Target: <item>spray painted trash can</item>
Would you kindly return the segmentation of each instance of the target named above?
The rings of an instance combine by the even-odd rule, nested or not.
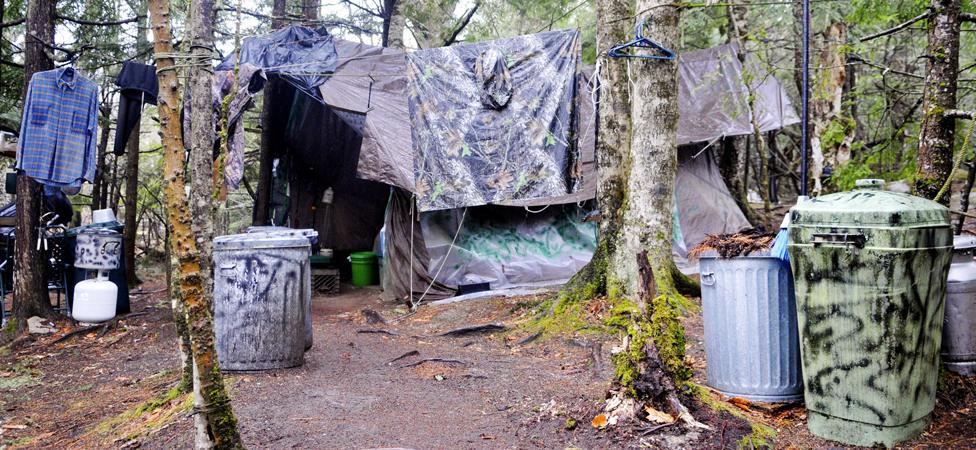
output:
[[[795,301],[789,263],[768,254],[754,254],[723,259],[716,254],[706,254],[700,257],[700,267],[708,385],[728,396],[763,402],[785,402],[802,400],[803,393]]]
[[[951,258],[952,242],[948,209],[934,202],[905,194],[883,191],[873,188],[827,195],[798,204],[792,209],[789,248],[797,302],[808,424],[811,433],[838,442],[866,446],[890,446],[919,434],[929,422],[936,394],[947,276]]]
[[[214,321],[216,349],[221,369],[229,370],[266,370],[299,366],[303,364],[306,345],[306,330],[308,276],[309,240],[303,237],[256,233],[217,237],[214,241]]]

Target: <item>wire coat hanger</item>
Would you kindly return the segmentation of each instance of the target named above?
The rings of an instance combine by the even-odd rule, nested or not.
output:
[[[635,28],[635,39],[625,43],[612,47],[608,52],[608,56],[614,58],[636,58],[645,59],[674,60],[676,56],[675,52],[659,43],[648,38],[643,33],[643,28],[646,21],[641,21]],[[630,53],[627,50],[633,48],[658,50],[659,54],[644,54]]]

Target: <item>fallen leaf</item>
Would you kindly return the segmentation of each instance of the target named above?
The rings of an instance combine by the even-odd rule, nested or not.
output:
[[[734,405],[745,411],[751,411],[751,403],[750,401],[740,397],[731,397],[728,401]]]
[[[647,419],[652,422],[662,424],[668,424],[673,423],[676,419],[669,414],[658,410],[650,406],[647,406],[643,409],[648,413]]]
[[[600,429],[605,428],[608,424],[608,420],[606,414],[598,414],[591,422],[592,428]]]
[[[445,377],[444,376],[440,374],[437,374],[434,376],[435,380],[440,381],[444,381],[445,379]]]

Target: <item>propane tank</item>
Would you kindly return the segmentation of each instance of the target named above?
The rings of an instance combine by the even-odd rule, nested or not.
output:
[[[71,314],[74,319],[80,322],[101,322],[109,320],[115,317],[118,291],[118,287],[108,279],[108,271],[100,270],[96,279],[85,280],[76,284]]]
[[[109,272],[119,267],[120,253],[122,237],[118,232],[101,228],[93,228],[79,233],[76,244],[76,254],[74,264],[77,268],[92,270],[97,270],[97,278],[84,280],[76,284],[75,288],[71,314],[74,319],[81,322],[102,322],[115,318],[118,288],[113,282],[109,281]]]

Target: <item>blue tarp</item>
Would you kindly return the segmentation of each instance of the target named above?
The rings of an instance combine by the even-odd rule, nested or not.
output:
[[[315,99],[322,100],[318,87],[326,81],[329,74],[334,72],[339,61],[334,38],[325,28],[313,29],[300,26],[290,26],[267,34],[245,38],[241,47],[239,61],[236,53],[229,54],[217,67],[217,71],[233,70],[236,64],[251,64],[263,70],[266,75],[278,75]]]

